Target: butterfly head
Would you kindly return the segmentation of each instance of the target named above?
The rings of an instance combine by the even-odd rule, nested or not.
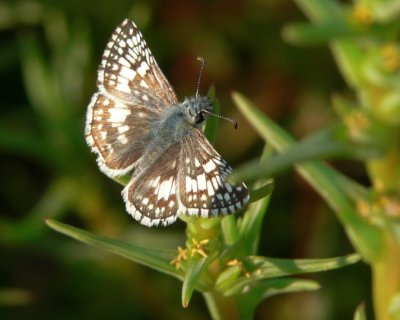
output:
[[[205,96],[196,95],[185,99],[183,102],[183,106],[185,107],[186,115],[190,123],[197,125],[200,124],[205,120],[207,115],[212,112],[213,109],[211,101]]]

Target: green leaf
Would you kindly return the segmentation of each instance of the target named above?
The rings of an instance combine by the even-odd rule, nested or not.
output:
[[[29,292],[25,290],[17,288],[6,288],[2,287],[4,288],[0,288],[0,306],[4,307],[17,306],[25,305],[29,304],[34,301],[33,300],[33,295]]]
[[[320,161],[314,160],[295,165],[296,170],[303,176],[324,199],[331,208],[333,209],[344,226],[349,236],[353,243],[366,260],[372,260],[381,253],[382,243],[382,236],[380,230],[375,226],[366,221],[356,210],[355,205],[346,189],[353,187],[355,183],[349,183],[349,179],[345,177],[339,172]],[[296,143],[295,141],[289,134],[256,108],[249,100],[239,93],[233,93],[233,100],[244,115],[262,137],[270,143],[278,152],[283,153]]]
[[[269,258],[257,256],[247,257],[244,262],[244,267],[250,272],[254,273],[254,277],[265,278],[270,278],[297,274],[310,273],[331,270],[347,266],[360,261],[361,257],[358,253],[332,258],[318,259],[287,259]]]
[[[359,304],[355,312],[353,320],[367,320],[365,308],[365,303],[363,302]]]
[[[257,292],[259,296],[259,302],[264,299],[272,296],[278,294],[290,292],[309,290],[314,290],[319,289],[319,285],[314,281],[299,279],[285,278],[280,279],[267,279],[251,282],[252,286],[244,288],[241,284],[235,284],[231,289],[224,292],[225,296],[239,295],[243,295],[247,292]]]
[[[131,260],[151,268],[158,271],[172,276],[181,280],[183,280],[183,276],[181,272],[177,270],[170,262],[176,255],[176,251],[168,249],[159,249],[148,247],[133,245],[133,244],[101,236],[52,220],[46,220],[47,225],[53,229],[61,233],[71,237],[77,240],[101,249],[103,249]]]
[[[353,264],[359,261],[361,257],[358,253],[345,256],[325,259],[280,259],[261,257],[256,256],[248,257],[243,261],[243,269],[248,273],[235,281],[231,288],[225,291],[226,294],[236,294],[242,292],[243,290],[253,286],[260,280],[298,274],[313,273],[315,272],[326,271],[339,268]]]
[[[224,217],[221,222],[221,229],[225,244],[229,246],[231,246],[235,244],[239,239],[240,235],[239,234],[238,225],[237,227],[236,219],[234,215],[229,215],[225,217]]]
[[[341,5],[335,1],[329,0],[295,0],[295,2],[311,21],[319,23],[335,23],[341,24],[344,17],[344,11]]]
[[[58,93],[57,82],[53,79],[49,64],[46,60],[36,37],[32,35],[28,36],[21,36],[20,41],[20,52],[22,69],[27,95],[32,105],[41,118],[49,122],[53,121],[58,118],[63,111],[58,108],[60,102]]]
[[[203,257],[199,259],[196,257],[191,257],[188,262],[188,266],[185,275],[182,288],[182,305],[186,308],[189,304],[192,295],[195,289],[199,287],[198,283],[200,278],[211,260],[210,256],[206,257]]]
[[[267,183],[259,187],[257,186],[261,184],[257,184],[250,192],[250,202],[252,203],[262,199],[271,195],[274,189],[274,183],[272,182],[267,182]]]
[[[285,40],[289,43],[296,45],[324,44],[336,37],[343,36],[356,35],[360,33],[360,31],[364,31],[364,29],[356,28],[355,29],[355,25],[351,25],[347,23],[328,22],[316,25],[312,25],[308,23],[294,23],[284,27],[282,31],[282,35]]]
[[[229,266],[224,270],[220,273],[215,283],[215,288],[220,291],[225,291],[232,287],[232,286],[243,272],[242,268],[238,265],[234,265],[236,266]]]
[[[374,157],[381,156],[382,154],[381,150],[372,145],[361,145],[353,143],[347,138],[347,129],[341,124],[340,124],[323,129],[305,138],[301,141],[294,144],[283,153],[267,159],[263,161],[254,160],[242,165],[235,170],[235,175],[246,181],[252,181],[262,177],[266,178],[274,176],[297,163],[316,159],[336,157],[359,158],[363,160]],[[266,135],[262,137],[267,140],[270,135]]]
[[[131,175],[128,174],[126,175],[116,177],[112,177],[113,180],[123,186],[126,186],[129,182],[131,179]]]
[[[240,234],[243,240],[243,250],[246,254],[250,255],[254,254],[258,251],[260,236],[261,238],[261,230],[263,225],[262,223],[266,213],[271,198],[271,194],[262,199],[257,201],[250,204],[243,218],[240,222]]]
[[[241,238],[243,239],[243,246],[242,244],[243,252],[247,255],[253,255],[257,253],[261,234],[262,223],[268,207],[272,192],[274,186],[272,180],[267,180],[263,179],[254,184],[254,188],[251,194],[251,201],[254,201],[249,206],[239,224]],[[262,159],[267,161],[273,150],[267,145],[266,145],[263,152]],[[257,193],[265,194],[264,197],[258,200]]]
[[[240,312],[240,319],[253,319],[254,310],[260,302],[267,298],[271,297],[278,294],[298,292],[318,290],[320,287],[318,283],[314,281],[309,280],[295,279],[285,278],[287,279],[278,279],[259,281],[256,286],[252,288],[252,290],[245,294],[238,296],[236,300],[238,304]]]

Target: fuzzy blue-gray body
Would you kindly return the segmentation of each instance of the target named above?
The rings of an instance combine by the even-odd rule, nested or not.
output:
[[[189,134],[196,127],[200,129],[203,125],[208,115],[206,112],[213,112],[212,102],[205,96],[194,96],[187,98],[182,102],[165,109],[165,111],[160,115],[160,119],[153,123],[153,127],[147,139],[148,143],[145,149],[142,159],[138,165],[135,174],[142,174],[145,168],[156,160],[170,147],[174,144],[180,143],[183,138]]]

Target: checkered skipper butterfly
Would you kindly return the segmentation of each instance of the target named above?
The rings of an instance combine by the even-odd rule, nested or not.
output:
[[[130,20],[126,19],[116,29],[106,47],[98,71],[97,83],[98,91],[94,94],[88,107],[85,132],[86,141],[91,149],[97,156],[97,162],[101,171],[110,177],[120,176],[132,172],[132,177],[122,193],[126,206],[126,210],[140,223],[147,226],[172,224],[177,218],[179,213],[193,216],[208,217],[215,217],[235,212],[242,208],[250,198],[245,184],[231,185],[226,180],[232,169],[213,148],[201,131],[201,126],[207,116],[212,110],[212,105],[207,97],[198,95],[187,98],[182,102],[178,102],[175,92],[159,68],[136,25]]]

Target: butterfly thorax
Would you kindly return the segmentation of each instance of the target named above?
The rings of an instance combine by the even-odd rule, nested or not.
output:
[[[180,141],[193,131],[193,127],[201,127],[206,119],[208,112],[212,112],[212,105],[209,99],[205,96],[193,96],[186,99],[181,103],[173,105],[166,109],[157,122],[153,123],[153,128],[147,140],[149,143],[145,149],[142,166],[152,162],[155,159],[162,155],[164,151],[168,149],[172,144]],[[157,144],[152,143],[152,141],[157,141]]]

